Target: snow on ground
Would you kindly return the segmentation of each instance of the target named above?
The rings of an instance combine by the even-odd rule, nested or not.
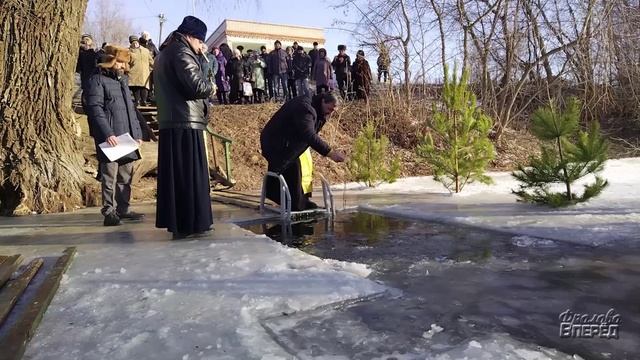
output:
[[[324,260],[284,246],[263,236],[257,236],[235,227],[235,238],[181,242],[143,242],[128,244],[100,244],[82,245],[26,353],[25,359],[285,359],[292,358],[269,337],[260,324],[262,318],[316,307],[381,292],[386,288],[365,278],[370,271],[363,265]],[[20,252],[28,256],[51,251],[51,247],[39,246],[2,247],[5,252]]]
[[[638,183],[640,176],[640,158],[628,158],[608,161],[601,175],[609,181],[609,185],[600,196],[586,203],[559,209],[520,203],[510,191],[518,188],[518,184],[508,172],[496,172],[488,173],[494,181],[494,185],[476,184],[468,184],[460,194],[449,194],[445,188],[430,177],[417,177],[401,179],[394,184],[384,184],[374,189],[364,189],[361,185],[353,183],[345,184],[350,194],[401,194],[405,198],[390,200],[383,203],[372,200],[367,204],[361,205],[361,209],[414,218],[464,224],[536,237],[552,239],[592,245],[602,245],[618,241],[640,241],[640,187]],[[573,185],[576,192],[582,193],[582,185],[591,179],[586,178]],[[333,190],[338,192],[344,189],[345,185],[337,185]],[[428,196],[420,200],[419,195]]]

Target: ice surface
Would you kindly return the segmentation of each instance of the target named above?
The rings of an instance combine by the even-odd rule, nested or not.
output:
[[[82,246],[26,352],[25,359],[217,359],[286,359],[291,356],[271,339],[258,321],[264,317],[314,308],[323,305],[384,291],[385,287],[364,278],[368,272],[365,266],[336,261],[326,261],[287,247],[261,236],[246,236],[246,231],[237,228],[242,236],[213,244],[209,241],[140,243],[129,245],[88,245]],[[37,248],[20,247],[21,254],[37,253]]]
[[[494,360],[498,359],[505,360],[570,360],[575,359],[574,357],[560,352],[556,350],[520,342],[511,338],[506,335],[496,334],[484,339],[472,340],[467,343],[446,352],[433,357],[427,357],[428,359],[439,360]]]
[[[511,232],[536,238],[566,241],[574,243],[598,246],[608,245],[614,242],[630,242],[637,243],[640,238],[640,189],[637,183],[640,172],[640,158],[627,158],[607,161],[602,176],[609,181],[609,185],[600,196],[585,203],[558,209],[516,202],[516,197],[510,192],[519,186],[508,172],[493,172],[488,174],[494,179],[495,185],[475,184],[467,185],[462,193],[451,196],[442,186],[430,177],[417,177],[401,179],[395,183],[382,185],[375,189],[358,190],[360,186],[348,183],[348,187],[356,194],[376,194],[393,193],[434,195],[426,201],[405,201],[400,204],[387,202],[382,204],[376,204],[374,200],[359,207],[365,210],[375,211],[417,219],[432,220],[477,226],[489,229]],[[582,184],[593,179],[586,178],[573,186],[581,191]]]

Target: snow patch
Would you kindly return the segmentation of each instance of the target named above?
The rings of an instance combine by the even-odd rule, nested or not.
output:
[[[432,339],[434,335],[443,331],[445,329],[436,324],[431,324],[430,327],[430,329],[422,334],[422,337],[426,339]]]

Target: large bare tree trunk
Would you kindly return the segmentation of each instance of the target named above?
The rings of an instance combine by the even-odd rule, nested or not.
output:
[[[71,99],[74,83],[73,74],[77,57],[79,33],[88,0],[5,0],[0,2],[0,141],[0,212],[5,215],[65,211],[82,205],[82,192],[87,178],[82,168],[83,158],[76,143],[71,106]]]

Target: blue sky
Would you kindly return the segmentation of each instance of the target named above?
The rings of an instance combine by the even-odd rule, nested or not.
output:
[[[330,56],[336,54],[338,44],[347,44],[350,54],[354,54],[357,49],[357,41],[345,31],[326,29],[331,28],[335,19],[345,19],[344,11],[332,9],[330,0],[238,0],[196,0],[196,15],[206,23],[208,28],[207,36],[211,34],[225,18],[233,19],[317,27],[325,28],[326,47]],[[149,31],[153,39],[157,42],[159,30],[158,14],[163,13],[167,19],[163,31],[163,37],[178,27],[184,16],[192,15],[192,0],[140,0],[132,1],[124,0],[119,3],[127,8],[124,12],[131,21],[137,34],[144,30]],[[88,11],[93,11],[96,0],[89,0]]]

